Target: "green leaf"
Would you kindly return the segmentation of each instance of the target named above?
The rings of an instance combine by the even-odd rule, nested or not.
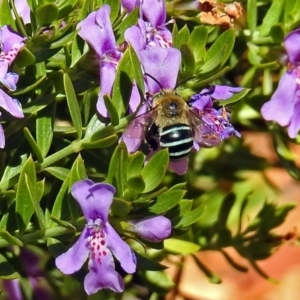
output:
[[[228,59],[230,56],[232,52],[235,40],[235,33],[234,29],[228,29],[220,35],[210,48],[208,49],[206,59],[206,63],[209,61],[217,60],[218,61],[214,64],[216,65],[220,65],[220,67],[222,67]],[[221,57],[220,55],[221,52]]]
[[[63,77],[64,83],[64,87],[66,95],[67,102],[71,117],[75,128],[78,135],[79,140],[82,136],[82,122],[80,110],[78,102],[73,86],[72,82],[68,74],[66,73],[65,72]]]
[[[135,176],[139,176],[141,173],[142,168],[144,164],[145,158],[144,154],[142,152],[138,151],[133,154],[129,154],[129,161],[127,171],[127,178],[130,178]]]
[[[119,198],[114,197],[114,200],[111,206],[111,211],[112,215],[124,218],[125,217],[128,215],[132,208],[132,204],[129,202]]]
[[[187,26],[188,25],[184,25],[180,30],[177,35],[175,40],[172,42],[175,42],[173,46],[179,49],[180,49],[183,44],[188,43],[189,38],[190,36],[190,32]]]
[[[127,148],[124,142],[122,140],[116,148],[113,154],[110,162],[108,174],[107,178],[107,182],[115,186],[116,188],[116,197],[123,197],[124,189],[125,191],[126,181],[126,173],[128,161],[128,153]]]
[[[20,276],[14,269],[11,265],[1,253],[0,256],[0,266],[1,264],[0,273],[0,278],[3,279],[9,280],[16,279],[20,278]]]
[[[142,170],[141,173],[142,176],[146,185],[145,189],[142,193],[147,193],[151,191],[157,187],[162,181],[169,164],[169,156],[168,151],[167,149],[163,149],[154,154],[150,159]]]
[[[60,189],[58,193],[57,194],[52,210],[51,215],[52,216],[57,219],[61,219],[65,220],[69,217],[70,213],[69,206],[68,204],[70,180],[70,173],[65,180],[64,180]],[[50,220],[49,227],[55,227],[57,226],[56,222]]]
[[[158,196],[156,201],[155,204],[149,207],[149,212],[156,214],[161,214],[169,210],[178,204],[180,200],[185,196],[186,191],[182,190],[170,190]]]
[[[47,4],[39,7],[38,7],[35,14],[36,18],[37,25],[43,26],[44,25],[48,25],[57,20],[59,14],[59,10],[58,9],[54,4],[50,3]]]
[[[119,120],[118,113],[114,105],[114,104],[109,96],[110,95],[105,94],[103,97],[105,105],[108,111],[109,115],[111,119],[111,123],[115,126],[117,126],[119,124]]]
[[[0,16],[1,14],[0,23],[0,27],[2,27],[6,25],[10,25],[14,30],[16,30],[16,26],[14,20],[12,16],[11,9],[9,5],[9,1],[7,0],[4,0],[0,1]]]
[[[203,213],[205,209],[205,206],[203,205],[201,206],[199,206],[193,210],[186,213],[182,215],[179,221],[176,225],[173,226],[173,228],[184,228],[189,226],[197,222]],[[172,223],[173,225],[173,221],[172,219]]]
[[[16,214],[18,227],[21,233],[24,232],[35,210],[33,203],[35,202],[35,199],[32,199],[32,195],[28,188],[28,179],[29,177],[34,187],[36,181],[36,177],[35,166],[33,161],[31,157],[29,157],[22,167],[19,179],[17,192],[16,197]]]
[[[164,242],[164,246],[165,250],[173,254],[177,254],[182,255],[190,254],[198,252],[200,250],[200,246],[194,243],[187,241],[177,239],[171,238],[173,239],[166,239]]]
[[[74,31],[64,36],[58,40],[54,42],[52,42],[49,48],[50,49],[54,49],[61,48],[65,46],[74,39],[77,34],[77,33],[79,30],[75,31]]]
[[[34,64],[36,60],[34,55],[29,51],[29,49],[25,47],[26,48],[22,48],[20,52],[18,54],[15,60],[13,61],[19,66],[17,67],[23,68],[27,66],[33,65]]]
[[[114,83],[112,93],[112,102],[117,111],[119,117],[122,117],[126,112],[131,95],[134,81],[135,80],[140,93],[142,98],[144,89],[143,75],[140,62],[137,56],[132,47],[128,47],[121,59],[118,66]]]
[[[42,154],[42,157],[46,157],[52,143],[53,135],[53,123],[55,116],[55,114],[56,102],[52,102],[46,109],[39,111],[37,115],[36,126],[36,137],[38,146]]]
[[[114,22],[116,19],[119,13],[120,9],[120,1],[110,0],[104,0],[103,3],[104,4],[108,4],[110,7],[111,11],[110,15],[110,19],[111,23],[115,23]]]
[[[127,181],[128,187],[138,193],[142,193],[144,191],[145,187],[145,183],[142,177],[143,176],[137,175],[136,176],[130,177]]]
[[[181,50],[182,58],[183,69],[182,74],[184,78],[189,78],[193,76],[194,75],[195,65],[195,59],[192,50],[189,46],[188,44],[183,44],[180,49]]]
[[[21,247],[23,247],[23,242],[14,236],[10,234],[7,230],[0,230],[0,234],[1,238],[2,238],[7,241],[10,245],[15,245]]]
[[[190,46],[193,52],[196,63],[201,63],[204,61],[206,54],[206,45],[208,37],[208,33],[206,27],[202,25],[202,26],[195,26],[189,38],[188,43]]]
[[[69,176],[70,172],[70,170],[66,168],[60,167],[48,167],[43,170],[43,171],[47,172],[57,178],[63,181]]]
[[[43,157],[37,144],[30,132],[28,128],[26,127],[24,128],[23,129],[24,135],[29,144],[30,144],[31,148],[37,157],[37,161],[38,160],[40,164],[41,163],[43,162]]]
[[[256,0],[248,0],[247,3],[247,20],[248,26],[252,34],[255,32],[257,24],[257,7]]]
[[[137,7],[128,14],[124,20],[115,28],[117,39],[116,43],[119,45],[125,41],[124,36],[124,32],[130,27],[137,24],[137,23],[139,16],[139,7]]]
[[[267,36],[269,33],[271,28],[278,23],[279,23],[280,18],[283,13],[283,11],[285,0],[277,0],[272,2],[271,6],[268,10],[263,20],[262,24],[260,28],[260,32],[259,32],[261,37]]]
[[[41,181],[34,184],[30,178],[30,177],[25,174],[25,180],[30,198],[32,202],[41,230],[46,230],[46,221],[44,213],[40,206],[39,202],[43,194],[44,188],[44,181]]]

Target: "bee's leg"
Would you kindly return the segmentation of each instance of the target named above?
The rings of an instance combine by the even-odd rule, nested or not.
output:
[[[158,136],[159,138],[158,128],[153,122],[148,128],[146,131],[145,136],[145,138],[151,149],[153,149],[155,151],[158,147]]]

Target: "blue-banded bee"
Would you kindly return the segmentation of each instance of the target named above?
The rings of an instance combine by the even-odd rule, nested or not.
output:
[[[177,161],[187,156],[191,151],[195,142],[201,146],[207,148],[215,146],[221,142],[221,138],[213,128],[202,119],[201,115],[197,115],[182,97],[175,92],[177,91],[170,89],[161,89],[157,94],[153,95],[153,101],[152,105],[147,112],[135,118],[129,125],[127,137],[141,139],[145,139],[153,150],[157,150],[158,146],[162,148],[168,148],[171,161]]]

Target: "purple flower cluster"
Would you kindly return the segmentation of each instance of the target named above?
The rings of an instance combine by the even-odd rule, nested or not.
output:
[[[125,40],[125,47],[130,44],[135,51],[140,61],[144,73],[145,93],[147,99],[136,114],[138,116],[143,115],[152,105],[152,97],[162,89],[172,90],[175,88],[181,63],[181,54],[179,50],[172,47],[172,35],[170,31],[167,27],[165,1],[157,0],[152,1],[148,0],[141,1],[131,0],[121,1],[124,9],[129,12],[138,6],[140,14],[137,24],[127,29],[124,34]],[[119,49],[124,49],[124,45],[117,45],[109,18],[110,8],[108,5],[103,5],[97,12],[93,12],[84,20],[78,24],[79,34],[95,51],[99,59],[100,75],[100,91],[97,104],[97,109],[99,114],[106,117],[108,113],[104,103],[103,97],[106,93],[110,96],[119,62],[123,54]],[[230,123],[230,116],[222,110],[217,110],[212,107],[212,99],[228,99],[235,93],[240,92],[243,88],[235,88],[224,86],[216,86],[207,90],[205,89],[198,94],[194,95],[191,100],[192,110],[204,120],[219,136],[221,140],[225,139],[232,135],[240,136]],[[128,127],[125,133],[121,138],[127,146],[129,152],[134,152],[138,150],[143,139],[143,135],[137,136],[132,128]],[[129,103],[129,112],[135,112],[141,101],[137,88],[133,83],[132,94]],[[187,159],[183,157],[182,161],[170,162],[170,168],[179,174],[184,174],[187,170]],[[194,149],[200,149],[196,142]],[[209,94],[210,103],[206,102]],[[150,152],[149,156],[154,154]]]
[[[287,70],[281,78],[277,89],[272,96],[270,101],[266,102],[262,107],[261,112],[265,120],[278,122],[277,123],[282,126],[287,126],[288,134],[292,139],[296,137],[300,128],[300,53],[300,28],[299,28],[289,33],[285,38],[284,45],[288,59]]]
[[[56,266],[65,274],[71,274],[79,270],[89,256],[89,261],[88,265],[89,271],[84,280],[84,287],[87,294],[92,294],[103,288],[107,288],[117,292],[122,292],[124,289],[124,283],[122,278],[115,268],[114,257],[119,261],[123,270],[128,273],[134,273],[136,269],[136,259],[134,253],[126,242],[122,240],[116,231],[109,223],[108,219],[110,206],[111,206],[115,189],[112,185],[104,183],[95,183],[90,180],[83,180],[73,184],[71,193],[80,205],[87,223],[78,240],[67,252],[56,258]],[[162,216],[157,216],[141,220],[129,221],[129,231],[135,233],[145,239],[154,242],[160,241],[168,237],[171,231],[171,224],[169,220]]]
[[[16,57],[18,53],[25,45],[23,42],[25,40],[15,32],[8,26],[3,26],[0,30],[0,46],[1,44],[0,52],[0,81],[1,85],[0,90],[0,106],[12,116],[18,118],[23,118],[24,116],[21,106],[19,102],[8,95],[5,91],[16,91],[16,84],[18,80],[18,74],[7,71],[11,65]],[[2,126],[0,124],[0,148],[4,148],[5,144],[5,140],[4,133]]]

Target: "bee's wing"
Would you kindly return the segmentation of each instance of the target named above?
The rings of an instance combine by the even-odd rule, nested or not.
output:
[[[207,123],[193,112],[190,109],[189,114],[190,125],[193,131],[194,137],[194,141],[203,147],[208,148],[216,146],[222,141],[222,139],[219,134],[215,131],[213,127]]]

